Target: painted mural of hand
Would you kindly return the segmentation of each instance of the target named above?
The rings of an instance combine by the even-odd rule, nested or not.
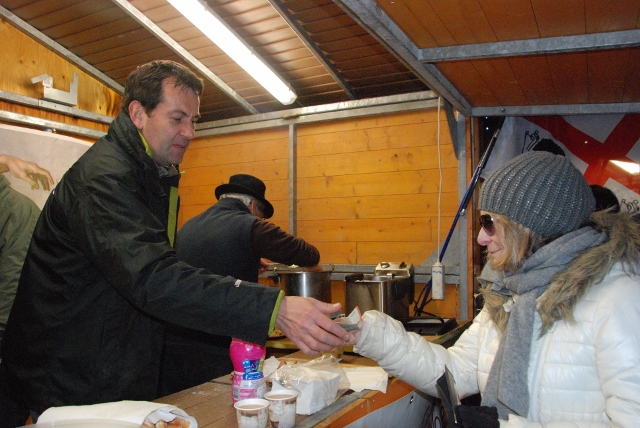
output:
[[[48,191],[55,182],[54,181],[49,171],[40,167],[35,163],[30,161],[26,161],[16,157],[8,155],[0,155],[0,173],[10,172],[15,177],[26,181],[31,185],[32,189],[39,189],[41,184],[44,191]]]

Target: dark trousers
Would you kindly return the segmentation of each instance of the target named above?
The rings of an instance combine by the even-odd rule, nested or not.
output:
[[[24,426],[30,414],[28,408],[22,403],[20,401],[12,389],[8,380],[8,376],[5,368],[0,360],[0,428],[14,428]]]
[[[210,381],[215,378],[232,373],[233,369],[229,354],[229,346],[231,339],[226,337],[210,335],[200,332],[178,328],[172,328],[165,336],[165,341],[162,356],[161,372],[157,395],[161,397]]]

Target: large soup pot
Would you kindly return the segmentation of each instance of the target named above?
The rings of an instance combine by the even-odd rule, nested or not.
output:
[[[311,297],[324,302],[331,303],[331,275],[332,271],[287,271],[279,272],[274,269],[274,281],[278,283],[287,296],[294,296]]]

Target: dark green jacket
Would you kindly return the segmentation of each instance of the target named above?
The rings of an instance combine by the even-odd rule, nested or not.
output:
[[[251,342],[265,343],[279,289],[245,282],[236,287],[234,278],[217,276],[179,261],[167,238],[168,204],[167,183],[163,183],[155,163],[145,152],[137,130],[127,115],[121,113],[111,125],[108,134],[93,145],[67,172],[49,197],[36,226],[3,342],[2,361],[30,409],[39,413],[51,406],[77,405],[124,400],[151,400],[156,398],[164,326],[166,322],[219,335],[231,335]]]
[[[22,267],[36,222],[40,213],[40,209],[30,198],[11,188],[9,182],[4,176],[0,174],[0,334],[4,330],[15,295]]]

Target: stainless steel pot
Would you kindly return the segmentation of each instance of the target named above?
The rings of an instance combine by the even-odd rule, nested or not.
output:
[[[275,272],[274,281],[279,284],[281,289],[289,296],[294,296],[311,297],[324,302],[331,303],[331,275],[332,271],[308,271],[286,272]]]

